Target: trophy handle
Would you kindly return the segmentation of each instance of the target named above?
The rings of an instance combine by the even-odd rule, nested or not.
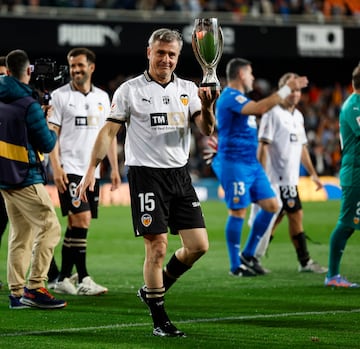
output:
[[[203,71],[203,79],[200,86],[209,86],[213,92],[220,89],[220,83],[216,74],[216,69],[222,55],[224,43],[223,32],[220,26],[219,27],[217,18],[201,18],[195,20],[194,28],[192,34],[192,46],[195,56],[199,63]]]
[[[219,25],[218,30],[218,32],[219,48],[216,53],[217,53],[213,64],[215,68],[215,70],[219,62],[222,55],[224,46],[223,33],[222,29]]]

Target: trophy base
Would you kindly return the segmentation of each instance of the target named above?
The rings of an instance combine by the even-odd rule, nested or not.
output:
[[[214,82],[210,82],[206,83],[202,82],[200,83],[200,87],[210,87],[211,92],[213,96],[215,96],[217,91],[220,91],[221,89],[220,85],[218,83]]]

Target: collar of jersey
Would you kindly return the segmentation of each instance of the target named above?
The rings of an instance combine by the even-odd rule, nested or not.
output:
[[[88,93],[86,93],[86,94],[77,89],[74,85],[72,81],[69,82],[71,90],[73,91],[77,91],[81,93],[86,96],[91,92],[93,91],[93,84],[91,84],[91,87]]]
[[[153,79],[148,70],[146,70],[145,72],[144,70],[144,75],[146,80],[149,82],[153,81],[154,82],[155,82],[164,87],[166,87],[169,83],[174,82],[175,78],[176,78],[176,74],[173,73],[171,79],[168,83],[164,84],[162,84]]]

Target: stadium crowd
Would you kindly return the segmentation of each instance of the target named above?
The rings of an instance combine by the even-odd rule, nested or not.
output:
[[[357,0],[0,0],[0,6],[11,12],[16,5],[35,6],[74,7],[93,8],[101,8],[152,11],[186,11],[194,13],[204,12],[208,11],[229,12],[240,15],[244,15],[251,14],[255,15],[262,14],[267,15],[280,14],[285,16],[290,15],[302,15],[307,14],[314,15],[337,16],[360,16],[360,2]]]

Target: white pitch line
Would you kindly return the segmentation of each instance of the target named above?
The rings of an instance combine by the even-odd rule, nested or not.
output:
[[[244,320],[263,319],[278,318],[299,316],[322,315],[354,313],[359,313],[360,309],[354,309],[352,310],[337,310],[327,311],[319,312],[321,311],[307,312],[284,313],[274,314],[265,314],[251,315],[239,316],[225,317],[209,318],[186,320],[180,321],[176,321],[176,323],[186,324],[197,323],[224,322],[222,321]],[[103,326],[99,326],[78,328],[69,328],[52,330],[40,331],[34,331],[10,333],[0,333],[0,337],[19,337],[37,335],[57,334],[62,333],[68,333],[92,331],[108,329],[127,328],[148,326],[152,326],[152,323],[126,323],[124,324],[116,324]]]

